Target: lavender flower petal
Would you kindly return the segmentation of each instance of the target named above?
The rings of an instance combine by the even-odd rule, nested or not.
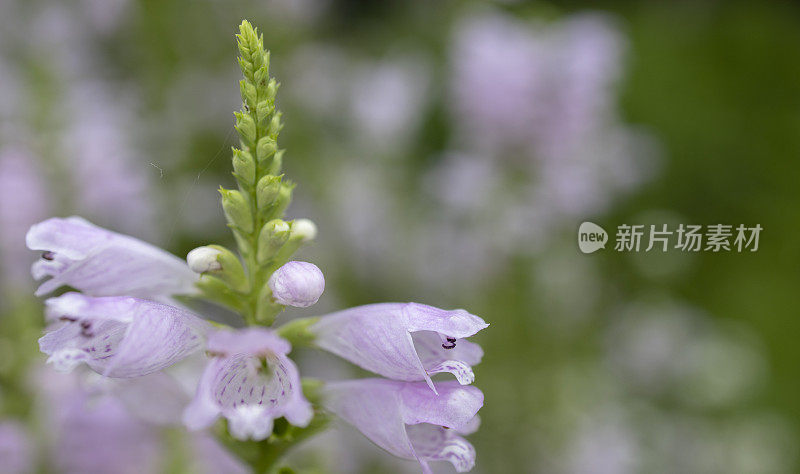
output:
[[[151,301],[128,297],[92,297],[77,293],[67,293],[61,296],[47,300],[47,317],[56,327],[39,340],[40,349],[51,357],[47,360],[59,369],[68,371],[83,362],[97,372],[109,377],[136,377],[158,371],[201,349],[208,324],[185,310]]]
[[[134,238],[100,228],[79,217],[51,218],[31,227],[26,237],[28,249],[44,251],[42,258],[33,265],[32,274],[37,280],[48,276],[53,277],[41,285],[37,291],[37,295],[47,294],[63,285],[67,285],[95,296],[125,295],[149,298],[195,292],[194,284],[199,276],[190,270],[184,261],[156,247]]]
[[[210,435],[203,433],[198,433],[189,439],[188,447],[191,451],[190,467],[187,472],[191,472],[201,474],[216,474],[220,473],[231,474],[246,474],[252,471],[237,458],[229,452],[218,442]]]
[[[455,382],[439,383],[439,395],[432,393],[425,384],[402,382],[380,379],[362,379],[330,383],[324,390],[326,408],[354,426],[372,441],[395,456],[419,461],[425,474],[431,472],[427,461],[445,460],[452,463],[458,472],[469,471],[475,464],[475,451],[471,444],[458,435],[459,429],[474,429],[476,414],[483,404],[483,393],[473,386],[461,386]]]
[[[0,147],[0,188],[6,197],[0,200],[0,251],[4,264],[0,279],[17,287],[26,287],[29,283],[28,268],[33,257],[20,246],[22,239],[30,226],[48,215],[48,194],[41,171],[37,168],[35,158],[23,149],[12,147]]]
[[[0,466],[2,466],[2,472],[10,474],[20,474],[29,473],[34,471],[33,455],[33,447],[29,435],[20,423],[9,421],[4,421],[0,423]]]
[[[52,447],[50,459],[54,471],[67,474],[84,474],[88,473],[127,474],[156,472],[163,459],[159,450],[159,434],[155,427],[133,417],[119,400],[114,397],[96,393],[82,386],[75,375],[54,374],[49,370],[45,383],[41,383],[40,402],[43,420],[46,424],[46,434]]]
[[[209,339],[207,350],[214,357],[207,366],[199,383],[195,397],[185,411],[183,417],[184,423],[189,429],[196,430],[208,427],[221,415],[228,419],[231,434],[238,439],[264,439],[271,433],[274,419],[283,416],[293,425],[306,426],[311,420],[313,413],[311,406],[303,396],[299,373],[296,366],[286,355],[291,349],[290,344],[269,330],[261,328],[250,328],[237,331],[216,331]]]
[[[448,311],[421,304],[385,303],[356,307],[323,316],[311,329],[317,334],[317,345],[368,370],[396,380],[413,381],[425,380],[432,389],[436,390],[430,378],[430,373],[452,372],[462,385],[470,383],[475,379],[470,366],[479,363],[483,353],[478,345],[458,340],[473,335],[488,326],[482,319],[463,310]]]

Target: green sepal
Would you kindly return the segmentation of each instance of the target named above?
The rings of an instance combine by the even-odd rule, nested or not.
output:
[[[268,285],[264,285],[261,289],[258,296],[258,303],[255,316],[255,320],[259,323],[266,326],[271,326],[274,322],[276,315],[284,309],[284,307],[273,300],[272,295],[272,291]]]
[[[222,206],[229,224],[232,227],[237,228],[246,233],[251,233],[253,230],[253,219],[248,201],[240,191],[236,190],[230,190],[220,187],[219,191],[221,195]]]
[[[220,304],[240,313],[245,312],[245,301],[240,294],[232,290],[226,282],[214,276],[207,274],[203,274],[195,284],[202,292],[204,297],[210,300]]]
[[[258,204],[259,209],[265,208],[272,205],[279,195],[281,187],[281,182],[283,175],[278,176],[270,175],[264,175],[258,182],[256,186],[257,206]]]
[[[323,399],[322,390],[325,384],[322,380],[313,378],[303,377],[301,381],[303,393],[307,400],[314,405],[320,405]],[[313,320],[318,318],[309,318]]]
[[[255,250],[251,246],[247,235],[244,234],[239,230],[235,228],[232,228],[233,234],[238,248],[240,252],[244,255],[251,255]]]
[[[309,318],[302,318],[293,320],[283,325],[277,329],[278,335],[290,342],[293,348],[300,347],[306,347],[313,346],[317,335],[310,331],[310,327],[318,321],[320,317],[311,317]]]
[[[241,261],[238,256],[228,249],[219,245],[207,245],[221,253],[215,258],[219,262],[222,268],[219,270],[212,272],[214,276],[226,282],[230,288],[237,292],[244,293],[249,292],[250,286]]]
[[[256,155],[259,164],[262,164],[276,153],[277,149],[277,143],[274,138],[267,137],[266,136],[259,139],[256,148]]]
[[[280,87],[280,83],[279,83],[273,78],[268,82],[267,87],[267,99],[274,102],[274,100]]]
[[[277,175],[281,173],[283,157],[285,150],[282,149],[277,151],[273,156],[270,164],[267,169],[267,172],[270,174]]]
[[[285,211],[291,202],[293,191],[296,185],[294,182],[288,180],[284,182],[283,181],[278,195],[274,202],[271,212],[274,217],[282,217]]]
[[[240,80],[240,92],[241,98],[245,106],[247,111],[256,105],[257,95],[257,90],[256,86],[252,83],[244,79]]]
[[[259,101],[256,105],[255,111],[258,124],[261,124],[275,111],[274,100],[267,98]]]
[[[239,180],[244,182],[250,185],[254,184],[256,173],[256,164],[252,155],[249,151],[232,148],[233,156],[232,160],[234,172],[234,176]]]
[[[256,70],[255,70],[253,78],[255,84],[262,87],[266,84],[269,78],[269,66],[268,62],[269,58],[267,56],[267,64],[264,65]],[[269,54],[269,52],[266,53]]]
[[[273,219],[265,224],[262,228],[259,237],[257,255],[257,260],[261,265],[273,259],[274,256],[289,239],[291,234],[291,228],[286,222],[280,219]]]
[[[235,128],[239,134],[241,141],[249,148],[253,148],[257,137],[257,130],[255,122],[250,114],[239,112],[234,112],[236,120]]]
[[[276,141],[279,133],[282,129],[283,125],[281,121],[282,113],[277,111],[273,116],[270,122],[269,127],[267,132],[269,137]]]

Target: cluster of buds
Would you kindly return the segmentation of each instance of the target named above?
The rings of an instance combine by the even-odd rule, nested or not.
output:
[[[220,189],[222,207],[237,244],[239,256],[218,244],[196,248],[187,257],[189,268],[202,275],[198,284],[205,297],[243,314],[247,322],[269,325],[284,306],[308,306],[316,302],[324,289],[324,279],[321,271],[314,265],[302,262],[290,262],[292,255],[303,245],[313,240],[317,232],[316,225],[308,219],[284,220],[284,214],[291,200],[295,184],[285,179],[281,172],[284,151],[278,148],[278,136],[282,127],[281,114],[275,107],[275,98],[279,85],[269,74],[270,53],[264,50],[262,40],[248,23],[238,36],[241,68],[244,76],[240,83],[242,109],[235,113],[235,126],[241,143],[232,149],[233,174],[239,189]]]

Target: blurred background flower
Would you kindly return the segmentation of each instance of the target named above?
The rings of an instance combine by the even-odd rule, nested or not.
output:
[[[487,354],[474,370],[486,397],[481,429],[470,439],[478,453],[475,472],[794,472],[798,469],[797,446],[800,419],[796,301],[799,217],[800,89],[800,8],[791,4],[701,1],[688,3],[550,2],[363,2],[351,0],[253,1],[128,0],[63,2],[10,0],[0,3],[0,409],[0,464],[12,471],[97,472],[112,463],[137,473],[179,466],[197,473],[205,452],[224,463],[213,472],[241,472],[213,439],[182,436],[167,422],[155,422],[111,387],[74,377],[37,379],[42,392],[32,399],[27,381],[43,361],[36,351],[42,308],[33,298],[29,266],[38,256],[25,250],[24,232],[48,215],[82,215],[98,225],[146,239],[182,256],[202,243],[230,243],[215,188],[232,183],[227,156],[234,139],[232,111],[239,106],[233,34],[242,17],[261,25],[281,89],[287,174],[299,183],[289,215],[311,217],[319,226],[318,242],[298,256],[318,264],[326,277],[318,313],[379,301],[418,301],[440,307],[464,307],[492,324],[475,337]],[[574,232],[585,219],[611,230],[622,224],[760,224],[765,228],[760,250],[752,254],[618,253],[609,248],[587,257],[577,250]],[[387,459],[344,424],[296,453],[302,467],[345,472],[417,471],[416,464]],[[297,359],[303,373],[331,380],[361,373],[317,354],[301,352]],[[182,393],[174,403],[185,404],[192,393]]]

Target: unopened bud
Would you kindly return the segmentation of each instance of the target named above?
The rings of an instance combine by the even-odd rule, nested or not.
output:
[[[266,223],[263,228],[259,237],[257,256],[259,262],[265,262],[275,255],[278,250],[286,243],[290,235],[290,225],[281,219],[275,219]]]
[[[280,188],[278,195],[275,200],[275,204],[273,209],[274,215],[279,216],[283,216],[286,209],[289,205],[291,201],[293,192],[295,185],[294,183],[287,180],[287,182],[283,182]]]
[[[259,208],[263,208],[272,204],[279,195],[281,187],[281,176],[266,175],[259,180],[256,186],[257,201]]]
[[[252,232],[253,228],[253,220],[250,211],[249,204],[241,192],[234,190],[228,190],[220,187],[220,192],[222,196],[222,205],[228,221],[231,225],[240,229],[245,232]]]
[[[191,270],[195,272],[212,276],[226,283],[229,287],[239,291],[248,291],[249,284],[239,257],[230,250],[222,246],[216,245],[209,245],[193,249],[187,256],[187,262]]]
[[[307,242],[316,238],[318,231],[316,224],[309,219],[304,218],[295,220],[292,225],[292,237],[300,238],[302,242]]]
[[[239,134],[243,142],[250,147],[253,146],[257,134],[256,129],[256,125],[252,117],[248,114],[244,114],[240,112],[235,112],[236,122],[234,127]]]
[[[283,127],[281,120],[281,116],[282,116],[281,112],[276,112],[273,116],[270,122],[268,130],[268,134],[271,138],[276,139],[280,131]]]
[[[253,184],[254,178],[255,180],[256,166],[255,161],[249,152],[233,148],[233,157],[232,162],[235,175],[249,184]]]
[[[218,271],[222,269],[222,265],[216,258],[222,253],[218,250],[208,246],[203,246],[194,249],[188,253],[186,259],[189,267],[193,272],[202,274],[202,273]]]
[[[276,141],[272,138],[268,137],[263,137],[258,140],[256,148],[256,155],[259,163],[262,163],[273,155],[277,150],[277,145]]]
[[[273,156],[270,164],[268,168],[269,173],[275,175],[279,174],[282,168],[282,162],[284,150],[278,150]]]
[[[272,291],[273,297],[278,304],[298,307],[307,307],[316,303],[324,290],[324,277],[320,269],[315,264],[299,261],[290,261],[274,272],[268,281],[268,285]]]

